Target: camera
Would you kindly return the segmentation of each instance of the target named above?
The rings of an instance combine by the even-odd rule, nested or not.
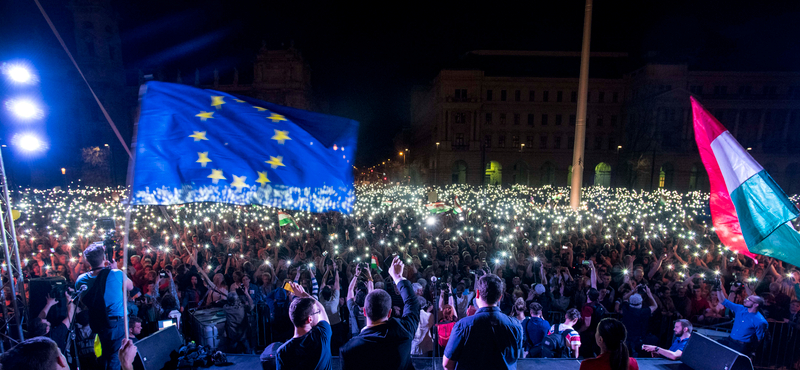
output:
[[[365,262],[359,262],[357,266],[358,268],[364,271],[367,271],[369,269],[369,265]]]
[[[644,285],[638,285],[637,288],[637,293],[641,295],[645,295],[646,294],[646,290]]]
[[[159,275],[162,279],[163,278],[167,277],[167,274],[165,270],[161,270],[160,272],[159,270]]]

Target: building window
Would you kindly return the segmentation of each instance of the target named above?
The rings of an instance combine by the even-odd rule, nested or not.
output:
[[[764,86],[763,89],[763,94],[766,95],[776,95],[777,91],[777,87],[775,86]]]
[[[527,146],[531,149],[533,149],[534,141],[534,136],[527,136],[526,139],[526,146]]]
[[[548,102],[549,100],[549,91],[545,91],[543,92],[542,101],[544,102]]]
[[[542,117],[541,125],[543,126],[547,126],[548,124],[548,116],[547,114],[543,114]]]
[[[556,126],[560,126],[562,123],[562,115],[558,114],[556,115],[555,116],[555,124]]]
[[[595,137],[594,150],[600,150],[602,146],[602,138],[598,136],[599,137]]]
[[[618,101],[618,94],[619,96],[618,92],[613,92],[612,95],[612,103],[617,103]]]
[[[702,95],[703,91],[703,86],[701,85],[693,85],[691,86],[690,87],[690,92],[693,94],[698,95]]]
[[[506,114],[504,113],[500,113],[499,118],[499,124],[501,125],[505,125],[506,123]]]
[[[608,141],[608,148],[609,150],[613,150],[617,149],[616,147],[616,143],[614,138],[612,136]]]
[[[604,103],[604,99],[605,93],[601,91],[600,93],[599,91],[598,102],[600,103]]]
[[[714,89],[714,94],[717,95],[726,95],[727,93],[727,86],[715,86]]]
[[[603,126],[603,119],[604,119],[603,115],[598,115],[597,118],[596,123],[598,127]]]
[[[534,126],[534,114],[530,113],[527,116],[527,122],[528,126]]]
[[[498,148],[505,148],[505,135],[499,135],[498,138]]]
[[[486,93],[486,100],[488,101],[492,101],[493,97],[493,90],[487,90]]]
[[[567,145],[567,149],[571,149],[570,150],[574,149],[574,136],[569,136],[568,138]]]
[[[491,148],[492,140],[492,135],[485,135],[484,142],[484,147],[487,148]]]
[[[563,92],[561,91],[557,91],[557,95],[556,100],[558,102],[562,102],[563,100]]]
[[[507,99],[507,91],[505,90],[501,90],[501,94],[500,99],[502,101],[506,101]]]
[[[571,94],[571,102],[576,103],[577,101],[577,93],[576,91],[572,91]]]
[[[535,92],[534,90],[530,90],[529,93],[529,101],[533,102],[534,100],[535,102]]]
[[[521,92],[520,90],[516,90],[515,93],[515,101],[517,102],[521,101]]]
[[[492,113],[486,113],[485,116],[485,121],[486,125],[492,125]]]
[[[520,140],[519,135],[513,135],[512,138],[512,147],[515,148],[519,148],[520,146]]]
[[[519,125],[520,123],[520,114],[516,113],[514,114],[513,115],[513,125]]]
[[[610,123],[612,127],[616,127],[617,123],[618,117],[617,115],[611,115],[610,119]]]
[[[467,90],[465,89],[456,89],[455,92],[455,100],[458,101],[467,101]]]
[[[542,135],[541,137],[540,135],[540,149],[547,149],[547,143],[548,139],[546,135]]]
[[[456,133],[455,136],[455,141],[454,145],[459,146],[463,146],[465,143],[464,138],[465,140],[465,138],[463,133]]]
[[[456,112],[458,113],[454,113],[453,117],[454,119],[454,123],[466,123],[466,113],[462,112]]]
[[[575,126],[576,124],[576,115],[573,114],[569,116],[569,122],[571,126]]]
[[[557,136],[555,137],[554,138],[554,149],[561,149],[561,145],[562,137],[558,136]]]
[[[752,91],[752,86],[740,86],[739,89],[739,94],[742,95],[750,95]]]

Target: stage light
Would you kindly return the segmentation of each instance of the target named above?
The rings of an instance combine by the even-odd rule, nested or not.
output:
[[[41,115],[41,109],[33,102],[27,99],[22,99],[16,100],[10,100],[7,104],[8,109],[13,113],[19,118],[24,119],[29,119],[36,118]]]
[[[24,84],[32,83],[35,81],[35,77],[30,68],[20,64],[5,64],[3,67],[3,72],[9,79],[15,83]]]
[[[21,148],[26,151],[36,151],[44,147],[44,142],[36,136],[32,134],[23,134],[18,137],[16,141],[17,145]]]

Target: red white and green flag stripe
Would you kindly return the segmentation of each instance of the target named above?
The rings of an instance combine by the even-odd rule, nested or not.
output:
[[[377,256],[373,255],[371,257],[370,263],[370,267],[373,268],[377,269],[377,270],[381,271],[383,270],[379,268]]]
[[[454,202],[454,208],[453,208],[456,213],[460,213],[459,214],[464,212],[464,209],[463,209],[458,201],[458,197],[456,196],[455,195]]]
[[[722,125],[695,99],[691,97],[695,137],[702,161],[709,175],[710,189],[710,206],[713,224],[721,242],[735,251],[752,257],[757,254],[773,257],[795,265],[800,265],[800,235],[789,222],[799,216],[800,212],[767,172],[750,155]]]
[[[451,208],[447,206],[444,202],[436,202],[434,203],[430,203],[425,205],[425,206],[430,213],[434,214],[443,213],[449,211]]]
[[[278,215],[279,226],[291,225],[298,229],[299,229],[299,227],[291,216],[284,212],[280,211],[279,210]]]

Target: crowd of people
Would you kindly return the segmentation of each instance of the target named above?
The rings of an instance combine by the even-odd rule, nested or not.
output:
[[[505,365],[520,357],[591,357],[614,352],[614,362],[631,357],[678,358],[694,326],[723,325],[754,310],[753,328],[738,330],[734,326],[729,344],[749,354],[765,337],[767,321],[789,325],[800,331],[800,272],[793,265],[759,255],[758,262],[731,251],[719,243],[708,215],[708,194],[601,188],[584,189],[582,208],[575,212],[566,204],[569,189],[457,185],[429,188],[415,186],[357,186],[357,201],[351,214],[290,212],[279,221],[279,210],[260,206],[189,204],[162,208],[151,206],[132,207],[127,246],[124,243],[125,210],[119,200],[121,189],[96,188],[19,192],[15,206],[23,216],[16,222],[19,248],[26,278],[63,277],[72,286],[94,267],[83,252],[109,231],[98,229],[93,220],[108,215],[116,220],[121,247],[114,256],[113,266],[126,269],[131,285],[126,314],[134,341],[158,330],[158,321],[172,320],[187,338],[198,339],[191,323],[193,312],[209,307],[221,308],[227,318],[220,347],[229,352],[251,353],[258,348],[259,331],[268,330],[271,341],[288,342],[279,353],[300,353],[309,347],[293,339],[314,333],[327,339],[331,355],[341,355],[344,362],[364,361],[379,339],[407,331],[414,335],[400,350],[415,356],[444,356],[446,368],[472,357],[474,350],[459,345],[466,335],[482,335],[464,328],[503,314],[514,346],[500,343]],[[59,333],[51,336],[63,351],[61,337],[71,315],[43,313],[31,321],[26,331],[32,337]],[[70,305],[69,313],[76,312],[77,339],[88,339],[86,310]],[[387,317],[398,318],[395,324],[381,326]],[[626,354],[619,360],[621,334]],[[127,248],[129,260],[123,261],[122,248]]]

